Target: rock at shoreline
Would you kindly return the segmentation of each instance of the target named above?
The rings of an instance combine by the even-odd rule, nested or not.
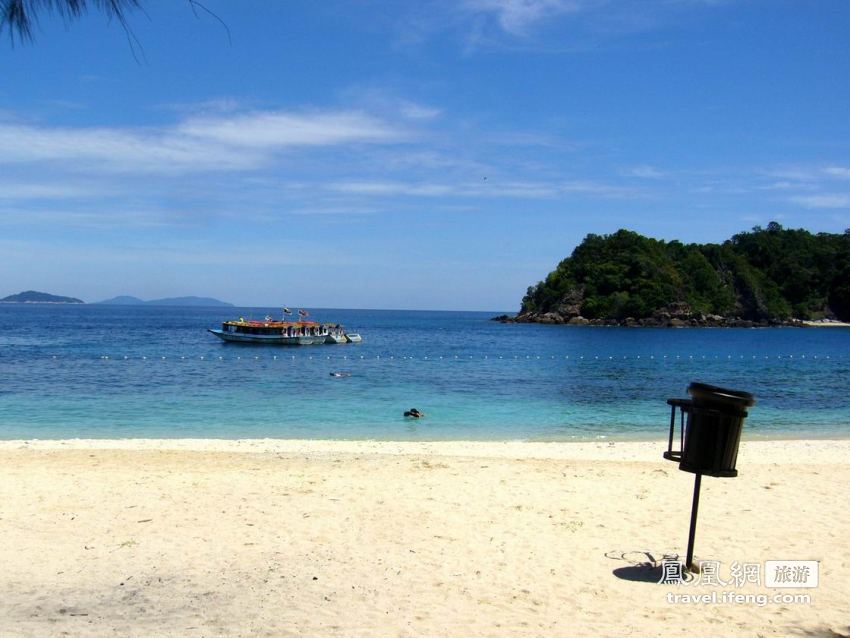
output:
[[[519,312],[515,317],[503,314],[490,319],[503,323],[535,323],[551,325],[626,327],[683,328],[696,327],[737,328],[772,327],[782,326],[789,327],[808,327],[814,325],[844,325],[839,322],[828,324],[802,321],[797,319],[752,321],[738,317],[725,317],[718,315],[693,315],[684,313],[680,308],[673,317],[666,311],[660,312],[651,317],[638,319],[633,317],[628,317],[624,319],[602,318],[589,319],[579,315],[566,317],[554,312],[540,314]]]

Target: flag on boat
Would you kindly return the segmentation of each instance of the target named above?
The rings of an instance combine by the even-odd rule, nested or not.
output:
[[[284,316],[285,315],[291,315],[292,313],[292,311],[287,307],[282,308]]]
[[[301,317],[308,317],[309,315],[310,314],[306,311],[302,309],[299,309],[298,311],[298,315]]]

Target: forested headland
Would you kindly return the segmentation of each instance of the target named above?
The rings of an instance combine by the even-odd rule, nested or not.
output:
[[[791,325],[806,320],[833,319],[850,322],[850,228],[842,234],[814,233],[801,229],[786,229],[774,221],[764,228],[758,226],[721,243],[692,244],[654,239],[623,229],[609,235],[590,234],[544,280],[528,288],[517,317],[497,317],[502,321],[611,325],[682,326],[691,325],[726,326]]]

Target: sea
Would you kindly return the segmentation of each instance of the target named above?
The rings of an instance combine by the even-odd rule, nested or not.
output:
[[[744,438],[825,438],[850,436],[850,328],[676,329],[560,326],[496,323],[489,318],[505,311],[470,312],[310,309],[311,319],[341,323],[364,338],[362,343],[292,347],[224,343],[206,331],[231,318],[280,317],[280,308],[210,308],[87,305],[0,304],[0,439],[143,438],[267,438],[391,440],[655,440],[667,437],[670,415],[667,398],[686,398],[688,384],[698,381],[753,393],[757,399],[744,424]],[[403,413],[413,407],[426,414],[422,419],[404,418]]]

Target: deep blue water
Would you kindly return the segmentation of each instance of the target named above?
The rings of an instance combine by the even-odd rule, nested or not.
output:
[[[746,437],[850,436],[850,329],[637,329],[498,324],[487,319],[497,313],[342,310],[311,310],[312,318],[342,323],[365,338],[362,344],[290,347],[225,344],[205,331],[228,318],[279,314],[279,309],[242,309],[0,304],[0,438],[135,437],[433,439],[489,439],[658,438],[666,436],[669,413],[665,399],[684,396],[688,382],[699,380],[755,393],[758,401],[746,422]],[[404,420],[402,413],[414,406],[428,415],[419,421]],[[330,371],[350,371],[350,378],[332,378]]]

